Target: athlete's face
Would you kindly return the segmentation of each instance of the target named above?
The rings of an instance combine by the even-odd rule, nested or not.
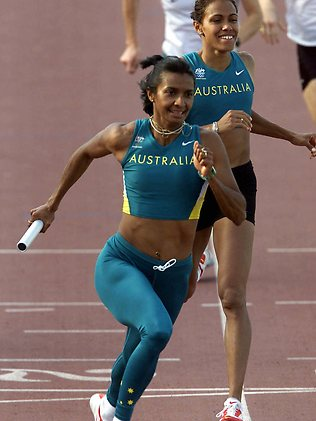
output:
[[[217,0],[210,3],[205,11],[204,17],[201,23],[196,23],[195,26],[198,33],[202,34],[201,38],[204,42],[206,47],[210,47],[223,52],[234,50],[239,28],[238,15],[234,6],[229,0]]]
[[[186,118],[193,104],[194,92],[194,82],[193,77],[188,74],[183,74],[168,72],[164,72],[161,76],[161,81],[157,88],[156,93],[149,93],[149,98],[153,101],[154,109],[154,120],[165,128],[174,126],[178,127]]]

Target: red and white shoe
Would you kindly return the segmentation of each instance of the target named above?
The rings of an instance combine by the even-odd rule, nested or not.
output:
[[[197,274],[197,282],[202,278],[204,271],[206,268],[206,267],[214,265],[214,257],[211,251],[207,248],[206,248],[201,257],[198,265]]]
[[[234,398],[228,398],[224,403],[224,409],[216,415],[216,417],[221,419],[218,421],[243,421],[242,410],[241,402],[238,399]]]
[[[101,416],[100,409],[101,401],[104,396],[104,394],[95,394],[91,396],[90,401],[90,407],[94,417],[94,421],[103,421],[102,417]]]

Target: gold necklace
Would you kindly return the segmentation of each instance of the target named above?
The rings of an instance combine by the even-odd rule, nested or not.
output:
[[[174,134],[178,134],[182,132],[183,128],[186,124],[184,121],[181,126],[178,128],[172,131],[162,128],[153,120],[153,116],[150,116],[149,118],[152,129],[164,137],[166,137]]]

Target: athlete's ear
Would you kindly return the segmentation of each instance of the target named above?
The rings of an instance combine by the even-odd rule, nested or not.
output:
[[[147,90],[147,94],[148,98],[151,102],[154,102],[154,97],[153,93],[149,90]]]
[[[193,21],[193,25],[195,30],[198,34],[200,36],[204,36],[204,33],[202,29],[202,25],[198,22],[197,21]]]

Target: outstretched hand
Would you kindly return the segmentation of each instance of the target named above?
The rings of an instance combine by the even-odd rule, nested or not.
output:
[[[54,220],[55,216],[55,212],[50,209],[47,204],[45,204],[38,207],[34,208],[30,211],[31,216],[28,221],[29,226],[36,220],[42,220],[44,224],[44,225],[41,231],[43,233],[47,232],[46,231],[50,226]]]
[[[311,159],[316,157],[316,134],[314,133],[305,133],[301,134],[297,133],[291,141],[292,144],[296,146],[306,146],[311,153],[310,158]]]

